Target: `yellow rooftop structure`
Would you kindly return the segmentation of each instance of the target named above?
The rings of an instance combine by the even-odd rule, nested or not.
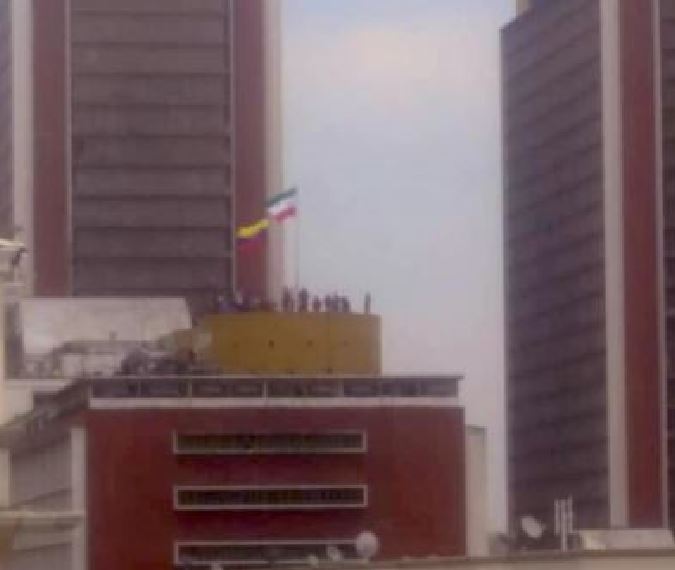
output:
[[[265,312],[261,311],[210,315],[206,317],[194,330],[176,333],[174,339],[178,347],[191,348],[197,361],[214,364],[225,373],[276,374],[381,374],[381,321],[379,315],[331,312]]]

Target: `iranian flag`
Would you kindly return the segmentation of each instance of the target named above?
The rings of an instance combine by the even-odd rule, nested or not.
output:
[[[281,222],[297,214],[297,207],[296,202],[298,191],[294,188],[269,198],[266,203],[268,216],[279,222]]]

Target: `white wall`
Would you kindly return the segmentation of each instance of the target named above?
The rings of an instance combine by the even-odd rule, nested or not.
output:
[[[465,450],[466,472],[466,504],[467,546],[467,554],[472,557],[483,557],[489,554],[488,533],[488,490],[487,457],[487,437],[485,428],[468,426],[466,430],[466,446]]]
[[[38,355],[45,354],[69,341],[107,341],[112,339],[131,341],[151,341],[176,330],[191,328],[191,318],[185,299],[157,298],[152,299],[138,298],[97,298],[55,299],[33,298],[20,301],[20,319],[24,350],[27,355]]]
[[[31,448],[11,456],[11,504],[17,510],[25,509],[36,512],[73,512],[85,515],[85,520],[69,531],[64,530],[33,532],[19,529],[7,569],[14,570],[86,570],[86,441],[84,428],[73,428],[62,437],[41,447]]]
[[[8,569],[15,570],[72,570],[72,565],[71,550],[69,545],[61,543],[57,544],[44,543],[38,547],[23,551],[16,551],[11,555]]]
[[[70,380],[57,379],[41,380],[24,379],[20,380],[6,380],[5,397],[6,397],[5,410],[5,416],[8,421],[17,416],[28,412],[33,408],[34,395],[40,393],[55,393],[66,387],[70,382]]]
[[[34,511],[70,511],[72,504],[71,473],[71,446],[70,437],[66,436],[50,445],[12,455],[10,462],[10,475],[11,503],[13,508],[18,510],[23,509]],[[12,570],[71,570],[71,536],[69,532],[47,532],[38,534],[23,534],[15,538],[13,551],[8,567]]]
[[[31,510],[70,510],[72,506],[71,493],[71,448],[70,437],[65,436],[54,443],[34,449],[13,453],[11,457],[11,506],[15,509],[27,508]]]

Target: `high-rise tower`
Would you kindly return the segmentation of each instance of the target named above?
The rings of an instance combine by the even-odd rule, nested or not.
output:
[[[4,234],[16,234],[29,244],[25,278],[32,293],[49,296],[186,296],[197,312],[209,309],[216,295],[241,290],[260,297],[270,292],[279,263],[265,247],[238,259],[233,240],[235,228],[263,217],[265,197],[280,190],[279,0],[1,0],[0,11],[2,24],[0,88],[5,95],[0,102],[0,174],[0,221]]]
[[[513,518],[530,514],[551,522],[554,499],[573,496],[580,526],[659,526],[675,520],[675,162],[675,0],[538,0],[521,3],[519,14],[502,32],[505,159],[505,224],[510,512]]]

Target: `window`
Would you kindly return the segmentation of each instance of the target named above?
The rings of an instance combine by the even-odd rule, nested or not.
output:
[[[92,393],[94,398],[132,398],[137,396],[138,392],[138,383],[131,381],[107,381],[103,382],[94,382],[92,386]]]
[[[165,380],[161,382],[148,381],[140,383],[140,393],[141,397],[156,398],[185,398],[188,394],[188,383],[184,381],[167,381]]]
[[[186,398],[207,399],[221,398],[226,399],[302,399],[306,398],[328,400],[334,398],[415,398],[431,396],[446,397],[457,397],[457,377],[446,377],[333,378],[278,378],[270,379],[248,378],[169,378],[115,379],[91,383],[91,397],[106,399],[144,398],[149,399],[182,399]]]
[[[360,485],[337,485],[333,486],[237,487],[175,487],[174,492],[174,505],[177,510],[202,511],[283,510],[355,509],[367,507],[367,487]]]
[[[380,395],[379,390],[379,386],[376,381],[366,380],[352,380],[345,382],[344,391],[346,397],[377,397]]]
[[[358,398],[391,397],[417,398],[422,397],[457,397],[457,380],[445,378],[403,378],[356,380],[345,380],[344,385],[344,396]]]
[[[268,396],[272,398],[289,398],[308,397],[312,398],[337,397],[341,395],[341,383],[330,380],[321,380],[315,379],[311,380],[299,379],[292,380],[275,380],[268,383]]]
[[[225,398],[261,398],[264,394],[264,383],[253,379],[233,381],[224,381],[220,379],[211,380],[206,379],[202,380],[194,380],[192,384],[192,395],[197,398],[212,398],[216,397]]]
[[[303,433],[272,433],[268,434],[256,433],[211,434],[206,433],[186,434],[174,434],[174,452],[179,455],[246,455],[303,454],[339,454],[362,453],[366,451],[366,436],[364,432],[345,432]]]
[[[457,386],[441,379],[437,380],[433,380],[426,382],[422,382],[420,385],[420,395],[427,397],[456,397],[458,394]]]
[[[393,381],[385,381],[382,385],[382,391],[385,396],[396,397],[416,397],[420,395],[420,389],[419,382],[412,380],[411,381],[405,380],[395,380]]]
[[[177,567],[186,566],[193,568],[198,567],[203,564],[206,569],[215,564],[226,566],[256,566],[277,564],[298,565],[308,564],[311,556],[321,561],[338,560],[354,560],[358,558],[353,541],[345,540],[323,541],[269,541],[247,542],[185,542],[177,543],[175,547],[175,563]]]

